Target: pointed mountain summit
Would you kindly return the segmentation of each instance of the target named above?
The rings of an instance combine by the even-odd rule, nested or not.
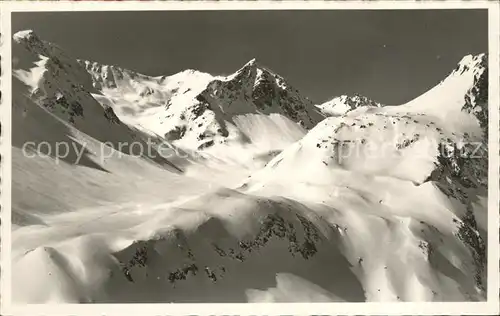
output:
[[[167,132],[167,138],[176,141],[185,138],[191,138],[191,144],[203,141],[197,148],[209,147],[218,142],[225,142],[225,138],[234,139],[244,139],[245,137],[238,132],[238,127],[234,128],[234,118],[244,115],[270,115],[279,114],[307,129],[311,128],[323,118],[314,108],[310,100],[304,97],[280,76],[270,71],[258,63],[256,59],[252,59],[234,73],[224,77],[215,77],[208,83],[204,89],[194,96],[194,100],[190,104],[183,103],[181,107],[177,105],[173,97],[168,103],[166,119],[162,124],[172,126],[171,132]]]
[[[190,69],[174,74],[154,77],[118,66],[102,64],[96,61],[77,60],[29,31],[14,34],[13,57],[18,58],[12,80],[12,183],[13,255],[13,300],[26,303],[143,302],[149,303],[221,301],[230,302],[336,301],[356,302],[395,301],[486,301],[486,249],[488,230],[488,158],[486,136],[488,112],[487,55],[466,56],[448,76],[427,93],[403,105],[384,106],[360,95],[336,97],[323,107],[339,114],[325,118],[313,104],[280,75],[253,59],[227,76],[217,76]],[[69,144],[70,154],[65,157],[39,149],[41,143],[57,150],[60,144]],[[37,144],[24,148],[29,141]]]
[[[487,55],[488,54],[482,53],[481,54],[475,55],[470,54],[465,56],[458,62],[457,67],[451,72],[453,73],[457,73],[462,74],[467,71],[471,70],[475,72],[481,71],[481,69],[483,69],[488,66],[487,65],[488,60]]]
[[[370,99],[364,96],[357,94],[351,96],[347,95],[341,95],[321,104],[316,105],[324,115],[329,116],[340,116],[345,114],[360,107],[381,107],[381,104]]]
[[[411,101],[400,106],[390,107],[393,111],[399,111],[403,110],[414,113],[414,112],[423,113],[435,117],[451,128],[465,130],[472,135],[487,135],[488,105],[488,57],[485,53],[476,55],[468,55],[462,58],[457,64],[456,68],[448,74],[446,78],[425,93]],[[480,130],[476,129],[480,123]]]
[[[13,40],[19,43],[19,42],[29,40],[36,37],[39,40],[33,30],[29,29],[25,30],[19,31],[14,34],[13,35]]]
[[[214,80],[201,94],[201,98],[206,99],[217,99],[226,103],[224,111],[230,113],[246,112],[253,111],[265,114],[276,113],[284,115],[294,121],[299,123],[303,128],[311,128],[323,118],[318,114],[314,107],[309,99],[300,95],[299,91],[292,86],[282,77],[258,63],[256,59],[252,59],[235,73],[219,80]]]
[[[39,54],[45,55],[49,55],[48,48],[50,44],[41,40],[33,30],[25,30],[17,32],[13,35],[13,39],[16,43],[25,45],[29,49]]]
[[[101,113],[104,120],[106,111],[88,92],[94,92],[91,77],[83,67],[73,58],[67,55],[64,51],[54,44],[42,40],[31,30],[17,32],[13,36],[14,42],[13,49],[16,53],[20,51],[32,53],[33,63],[29,70],[18,69],[14,70],[14,75],[30,89],[30,97],[35,101],[63,120],[89,132],[91,128],[85,121],[85,116],[99,116]],[[101,122],[96,117],[94,123]]]
[[[143,135],[121,121],[115,112],[112,104],[101,102],[96,97],[101,87],[94,84],[95,79],[78,60],[68,55],[60,48],[53,44],[42,40],[31,30],[18,32],[13,35],[13,54],[20,58],[29,59],[30,63],[20,62],[13,71],[13,85],[19,98],[26,101],[13,103],[15,113],[25,117],[39,116],[46,117],[55,125],[54,121],[63,121],[56,124],[66,125],[68,130],[77,131],[113,148],[122,148],[118,150],[125,154],[132,154],[129,147],[138,142],[142,142]],[[44,123],[41,119],[30,126],[30,133],[44,128]],[[14,137],[18,139],[25,137],[25,131],[13,130]],[[155,161],[161,164],[171,164],[162,158]],[[34,132],[38,134],[42,132]]]
[[[70,103],[81,104],[80,99],[90,98],[87,107],[102,108],[106,113],[111,112],[112,122],[121,122],[150,134],[163,138],[183,148],[199,150],[228,142],[249,143],[251,138],[248,134],[256,122],[242,122],[249,119],[260,120],[259,116],[269,117],[277,115],[297,125],[297,129],[310,129],[325,117],[313,105],[309,99],[303,96],[282,77],[263,66],[254,57],[230,76],[216,76],[190,69],[168,76],[151,77],[119,66],[102,64],[96,61],[74,59],[54,44],[41,40],[34,32],[29,30],[14,34],[15,41],[37,56],[43,56],[41,69],[32,74],[43,74],[44,80],[40,81],[41,87],[32,80],[33,92],[41,102],[66,100]],[[80,125],[84,114],[91,110],[73,111],[67,112],[63,106],[54,108],[60,108],[60,116],[73,124]],[[95,107],[96,100],[100,106]]]

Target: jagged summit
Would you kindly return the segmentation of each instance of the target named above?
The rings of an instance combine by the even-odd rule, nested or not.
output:
[[[488,59],[486,54],[479,54],[477,55],[468,55],[462,58],[457,64],[456,68],[450,72],[446,78],[423,94],[412,100],[400,106],[391,107],[392,112],[403,110],[414,113],[423,113],[433,116],[450,126],[467,130],[468,134],[476,134],[483,133],[477,130],[478,121],[480,121],[484,132],[487,120],[488,104],[487,106],[488,68]],[[470,113],[474,113],[471,117]]]
[[[252,58],[252,59],[248,61],[245,65],[246,66],[258,65],[257,64],[257,60],[256,58]]]
[[[223,302],[325,302],[484,301],[486,297],[487,185],[488,175],[487,146],[477,147],[479,124],[487,122],[487,79],[486,56],[464,58],[455,72],[427,94],[407,105],[383,106],[361,95],[342,95],[331,100],[329,105],[347,115],[323,118],[313,105],[282,77],[252,60],[228,76],[216,76],[189,69],[169,76],[151,77],[121,67],[74,59],[28,30],[15,35],[12,55],[25,61],[14,65],[12,115],[13,233],[13,299],[18,303],[148,303]],[[24,152],[26,142],[49,143],[51,149],[67,143],[71,150],[62,163],[32,146],[29,157]]]
[[[106,65],[95,61],[85,60],[79,59],[78,61],[80,65],[86,69],[93,79],[94,87],[98,89],[107,88],[116,88],[124,78],[129,78],[132,80],[147,80],[151,78],[150,77],[128,69],[126,69],[116,65]]]
[[[92,86],[92,80],[89,74],[75,59],[65,54],[60,48],[53,44],[42,40],[31,30],[14,33],[13,38],[16,44],[13,48],[17,53],[19,49],[32,53],[36,59],[29,70],[16,69],[13,71],[14,77],[25,85],[29,92],[30,100],[44,109],[83,132],[98,139],[104,138],[98,131],[106,131],[110,133],[126,133],[126,128],[121,125],[112,108],[100,104],[92,97],[91,93],[96,92]]]
[[[468,70],[473,69],[481,69],[486,67],[488,59],[487,54],[483,53],[475,55],[470,54],[465,56],[461,59],[452,73],[460,73],[460,74]]]
[[[231,126],[235,117],[249,114],[264,115],[279,114],[306,129],[311,128],[323,118],[308,98],[303,96],[280,76],[259,64],[256,58],[252,59],[231,75],[225,76],[215,76],[192,69],[188,69],[172,75],[154,77],[146,75],[115,65],[107,65],[96,61],[55,57],[56,61],[63,67],[71,64],[91,83],[84,85],[103,106],[113,108],[119,118],[141,129],[145,128],[156,135],[160,135],[182,147],[199,149],[209,147],[218,143],[225,143],[226,138],[237,139],[245,139],[237,129]],[[43,54],[54,57],[63,54]],[[33,50],[32,45],[27,44],[28,49]]]
[[[261,74],[262,72],[266,72],[279,77],[276,73],[272,71],[256,58],[252,58],[234,73],[233,74],[226,77],[227,78],[231,78],[234,76],[240,75],[242,74],[246,74],[246,76],[250,76],[253,74],[257,73],[257,75]]]
[[[320,115],[315,115],[313,105],[309,99],[300,95],[299,91],[292,86],[282,77],[257,63],[255,57],[233,74],[226,77],[217,78],[211,82],[198,98],[200,100],[223,99],[226,104],[224,111],[227,112],[236,109],[246,112],[250,111],[268,114],[273,113],[279,113],[284,115],[306,128],[312,128],[320,119]],[[241,104],[237,107],[231,104]],[[244,111],[242,106],[247,107]]]
[[[13,36],[13,38],[16,42],[20,42],[20,41],[32,38],[38,38],[38,37],[34,31],[29,29],[28,30],[24,30],[16,32]]]
[[[383,105],[379,103],[359,94],[352,95],[342,95],[334,98],[324,103],[315,106],[320,109],[322,113],[328,116],[340,116],[360,107],[380,107]]]
[[[250,78],[255,76],[258,70],[259,70],[260,73],[263,69],[263,67],[258,63],[256,58],[253,58],[242,66],[237,71],[232,74],[225,77],[227,79],[232,79],[236,77],[240,78],[240,79],[244,77]]]

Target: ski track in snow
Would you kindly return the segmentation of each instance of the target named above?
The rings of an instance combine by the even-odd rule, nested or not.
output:
[[[457,145],[463,138],[480,142],[483,138],[480,122],[481,102],[479,88],[485,55],[465,57],[449,77],[424,95],[402,106],[383,106],[364,97],[339,97],[316,107],[280,77],[252,60],[231,76],[215,76],[190,69],[172,76],[148,77],[120,67],[73,59],[56,46],[41,40],[32,32],[16,33],[13,54],[21,60],[13,80],[13,190],[12,206],[13,298],[17,303],[208,302],[474,301],[484,300],[485,275],[481,270],[480,240],[486,235],[486,187],[479,182],[484,161],[463,167],[463,161],[440,160],[436,145],[445,141]],[[185,154],[185,158],[151,159],[144,155],[105,155],[100,151],[104,142],[160,140],[170,138],[170,147]],[[64,159],[30,150],[36,158],[25,157],[22,145],[31,140],[50,143],[69,142],[76,148]],[[388,144],[386,156],[368,155],[367,146]],[[460,237],[467,224],[476,248]],[[467,95],[473,110],[468,112],[462,108]],[[75,164],[79,148],[86,149],[84,157]],[[471,211],[475,220],[467,223]]]

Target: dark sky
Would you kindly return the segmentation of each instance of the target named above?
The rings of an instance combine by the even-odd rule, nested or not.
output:
[[[254,57],[261,63],[284,77],[304,94],[318,103],[340,94],[360,93],[385,104],[398,104],[408,101],[424,92],[444,78],[464,55],[487,52],[487,10],[337,10],[307,11],[234,11],[104,12],[12,13],[12,30],[33,29],[43,39],[56,43],[72,56],[117,65],[150,75],[169,75],[189,68],[217,74],[230,74]]]

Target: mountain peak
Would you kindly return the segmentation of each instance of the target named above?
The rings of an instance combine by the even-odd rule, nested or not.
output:
[[[247,66],[256,65],[257,63],[257,59],[255,58],[253,58],[244,65]]]
[[[259,68],[258,66],[257,59],[255,58],[253,58],[250,60],[240,68],[237,72],[238,73],[246,71],[253,69]]]
[[[24,30],[16,32],[13,36],[13,38],[17,43],[35,38],[38,39],[38,37],[34,31],[30,29],[26,29],[28,30]]]
[[[42,55],[48,57],[52,57],[61,53],[61,49],[55,45],[49,42],[42,40],[31,28],[26,30],[15,32],[12,37],[15,43],[19,44],[25,47],[29,51],[33,53]]]
[[[320,109],[322,113],[328,116],[334,116],[343,115],[350,111],[362,106],[377,107],[381,107],[381,104],[370,99],[357,93],[351,95],[343,95],[335,97],[333,99],[316,106]]]
[[[458,63],[455,69],[454,68],[454,73],[459,73],[461,74],[468,70],[481,69],[485,68],[487,65],[487,54],[483,53],[475,55],[470,54],[463,57]]]
[[[470,54],[463,57],[459,63],[459,65],[467,65],[476,64],[481,62],[487,59],[487,55],[485,53],[481,53],[481,54],[474,55]]]

